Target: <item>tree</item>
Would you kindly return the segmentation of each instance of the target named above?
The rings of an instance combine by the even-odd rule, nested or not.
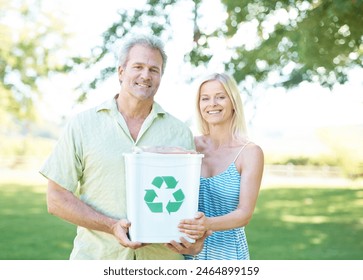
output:
[[[209,8],[210,2],[206,0],[147,0],[143,8],[119,10],[120,19],[103,33],[103,44],[94,48],[93,58],[73,57],[66,53],[67,34],[63,31],[62,15],[44,8],[44,0],[10,1],[0,0],[0,33],[1,37],[0,62],[0,118],[9,113],[18,118],[23,119],[34,117],[33,102],[38,95],[38,81],[54,73],[69,72],[81,63],[87,68],[102,63],[106,56],[113,54],[114,43],[126,34],[137,29],[147,30],[167,40],[179,35],[172,32],[171,12],[182,5],[190,7],[189,12],[176,16],[190,22],[189,41],[185,44],[192,46],[185,52],[185,61],[196,68],[201,67],[207,68],[217,53],[223,52],[223,63],[226,71],[231,72],[239,83],[248,80],[254,83],[266,82],[275,86],[294,87],[303,81],[318,82],[323,86],[331,88],[337,83],[344,84],[347,80],[347,72],[355,66],[363,67],[363,29],[363,0],[310,0],[300,1],[282,0],[278,1],[262,0],[220,0],[221,14],[217,14],[214,21],[221,22],[212,30],[203,20],[206,14],[215,12]],[[79,101],[85,100],[88,90],[96,88],[97,84],[111,75],[115,70],[113,64],[102,68],[99,75],[87,84],[83,84],[78,88],[84,93],[79,96]]]
[[[0,58],[0,116],[1,122],[4,122],[5,118],[11,116],[17,119],[34,119],[36,115],[34,108],[34,100],[39,96],[38,83],[40,79],[45,78],[52,74],[57,73],[67,72],[80,62],[80,59],[67,58],[66,52],[67,48],[66,44],[68,36],[63,30],[64,24],[62,21],[62,15],[46,8],[41,0],[36,0],[20,1],[15,0],[11,1],[0,0],[0,35],[1,39]]]
[[[147,0],[142,9],[119,10],[120,19],[103,33],[104,41],[103,45],[98,47],[98,54],[93,62],[97,63],[108,53],[112,53],[111,47],[115,41],[136,28],[143,28],[157,35],[161,35],[167,38],[179,35],[171,33],[170,16],[170,10],[179,5],[186,5],[191,4],[190,14],[179,14],[189,20],[193,29],[190,33],[190,40],[193,44],[191,49],[185,55],[185,60],[195,67],[208,66],[211,60],[221,48],[216,49],[213,42],[218,41],[225,55],[223,62],[226,70],[232,73],[238,82],[244,81],[248,76],[253,83],[266,82],[275,86],[293,87],[298,85],[303,81],[318,82],[323,86],[331,88],[337,83],[344,84],[347,80],[347,71],[356,66],[361,67],[363,63],[363,46],[362,42],[363,34],[363,0],[310,0],[300,1],[282,0],[278,1],[262,0],[221,0],[221,6],[224,11],[220,19],[220,25],[211,31],[209,27],[202,22],[203,15],[214,12],[207,8],[210,2],[199,0],[167,0],[161,1]],[[94,88],[96,84],[106,78],[114,71],[113,67],[103,68],[100,75],[93,80],[89,87]],[[253,36],[248,35],[252,30]]]
[[[117,54],[114,53],[114,47],[117,41],[128,33],[141,29],[145,32],[151,32],[156,35],[161,36],[166,40],[169,40],[172,36],[169,14],[171,8],[178,3],[178,0],[167,0],[161,1],[151,0],[147,0],[142,9],[121,9],[118,13],[120,17],[118,21],[114,22],[102,35],[103,39],[103,45],[93,47],[93,56],[87,63],[83,64],[86,69],[93,67],[99,64],[109,56],[113,56],[114,60],[117,60]],[[102,82],[115,73],[115,69],[114,65],[109,65],[111,66],[102,67],[99,75],[90,82],[81,84],[79,87],[82,93],[77,100],[81,102],[85,100],[89,91],[95,89],[100,82]]]
[[[337,0],[281,1],[237,1],[223,0],[228,14],[227,29],[225,33],[229,36],[235,36],[242,25],[249,22],[255,22],[257,32],[259,36],[255,46],[251,50],[245,46],[237,46],[234,50],[235,54],[228,67],[232,69],[240,80],[247,75],[253,75],[257,81],[265,81],[271,73],[275,72],[279,74],[280,78],[276,83],[288,87],[293,87],[304,81],[317,81],[323,86],[331,88],[337,83],[344,84],[347,80],[347,71],[354,66],[362,67],[363,61],[362,27],[363,0],[357,0],[341,1]],[[243,58],[242,64],[239,58]]]
[[[327,147],[331,149],[332,153],[336,159],[336,160],[344,175],[352,179],[363,178],[363,147],[362,143],[363,135],[363,126],[353,126],[337,127],[331,127],[319,128],[318,133],[319,137],[325,142]]]

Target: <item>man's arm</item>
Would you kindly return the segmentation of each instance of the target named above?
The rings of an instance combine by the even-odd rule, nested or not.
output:
[[[130,222],[125,219],[118,220],[99,213],[91,207],[79,199],[71,192],[62,187],[50,179],[48,182],[47,199],[47,205],[49,213],[73,224],[93,230],[105,232],[114,235],[118,242],[125,247],[129,247],[133,249],[136,249],[144,245],[139,242],[131,242],[127,236],[128,229],[131,225]]]

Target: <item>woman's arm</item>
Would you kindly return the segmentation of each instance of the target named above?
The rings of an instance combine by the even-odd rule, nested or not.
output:
[[[243,152],[243,156],[240,156],[236,161],[237,168],[241,174],[240,193],[239,204],[235,210],[225,215],[216,217],[206,217],[203,219],[194,219],[182,220],[179,225],[180,230],[193,238],[196,236],[201,236],[206,230],[217,231],[227,230],[247,225],[252,217],[257,201],[263,173],[264,160],[263,151],[259,146],[250,143]]]

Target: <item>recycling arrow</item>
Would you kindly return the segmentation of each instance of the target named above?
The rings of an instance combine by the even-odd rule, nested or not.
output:
[[[160,189],[163,183],[165,182],[165,185],[166,183],[168,189],[174,189],[178,183],[173,176],[158,176],[160,177],[155,177],[152,182],[153,185]]]
[[[152,189],[148,189],[144,191],[146,191],[146,193],[144,197],[145,202],[153,202],[153,201],[157,196],[156,192],[154,192],[156,191]]]
[[[182,204],[182,202],[173,202],[169,201],[166,207],[167,210],[169,214],[172,212],[177,212]]]
[[[173,193],[173,196],[176,201],[183,201],[185,197],[185,196],[181,189],[177,190],[177,191]]]
[[[148,206],[151,211],[151,212],[156,213],[162,213],[163,211],[163,203],[161,202],[156,202],[148,203],[147,201],[147,204]]]
[[[158,195],[154,189],[146,189],[146,194],[145,192],[144,200],[151,212],[156,213],[163,213],[163,202],[157,202]],[[163,188],[163,191],[168,190],[172,190],[176,188],[178,181],[172,176],[157,176],[152,180],[151,184],[156,187],[158,191],[162,191],[162,187],[165,182],[166,188]],[[180,208],[185,198],[185,196],[182,190],[179,189],[172,193],[174,201],[169,200],[165,208],[169,214],[173,212],[177,212]]]
[[[151,189],[147,189],[144,197],[144,200],[148,206],[151,211],[155,213],[160,213],[163,211],[162,208],[163,207],[162,202],[153,202],[157,195],[155,191],[156,190]]]
[[[172,212],[177,212],[182,204],[185,197],[185,196],[181,189],[180,189],[173,193],[173,196],[175,200],[175,202],[169,201],[166,207],[167,210],[169,214]]]

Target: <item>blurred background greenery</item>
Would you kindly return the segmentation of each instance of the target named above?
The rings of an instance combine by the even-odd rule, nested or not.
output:
[[[136,0],[131,3],[124,1],[90,1],[0,0],[0,191],[1,197],[0,258],[67,258],[74,227],[46,214],[44,196],[45,182],[36,172],[56,143],[64,125],[73,114],[115,94],[118,86],[115,70],[117,55],[117,45],[125,34],[138,31],[155,33],[165,41],[169,60],[157,100],[164,107],[189,124],[194,131],[193,121],[194,83],[208,71],[227,71],[235,77],[239,84],[246,109],[246,114],[251,138],[265,149],[266,165],[261,197],[251,229],[251,242],[254,248],[261,239],[266,246],[276,239],[276,252],[258,247],[257,258],[363,258],[363,247],[358,234],[362,233],[363,222],[359,215],[362,209],[363,145],[363,43],[363,0],[313,0],[300,1],[214,0]],[[287,234],[293,239],[292,251],[285,254],[278,254],[280,244],[288,239]],[[278,220],[278,227],[265,240],[263,235],[271,220]],[[41,235],[53,236],[60,242],[48,241],[45,251],[40,250]],[[40,222],[22,229],[16,226],[28,219],[30,214]],[[298,253],[298,242],[308,237],[306,252]],[[317,255],[309,256],[308,251],[317,246],[314,254],[319,252],[318,243],[326,247]],[[313,198],[315,214],[306,213],[306,207],[310,209],[309,198]],[[339,235],[347,237],[344,242],[347,246],[334,247],[339,240]],[[34,234],[35,241],[23,239],[26,232]],[[333,235],[333,228],[340,228],[339,234]],[[335,253],[327,253],[328,247],[335,248]],[[336,203],[339,210],[329,212]],[[321,232],[308,229],[322,227]],[[16,237],[12,242],[3,242]]]
[[[253,219],[246,228],[246,232],[250,249],[251,259],[258,260],[362,260],[363,256],[362,250],[363,246],[363,222],[361,214],[363,210],[363,190],[356,185],[336,185],[332,186],[304,183],[300,185],[281,183],[271,188],[265,185],[262,189]],[[64,260],[69,258],[76,230],[75,226],[65,222],[47,213],[45,203],[45,188],[40,182],[18,181],[14,182],[4,181],[0,182],[0,228],[1,232],[0,251],[0,260]]]

